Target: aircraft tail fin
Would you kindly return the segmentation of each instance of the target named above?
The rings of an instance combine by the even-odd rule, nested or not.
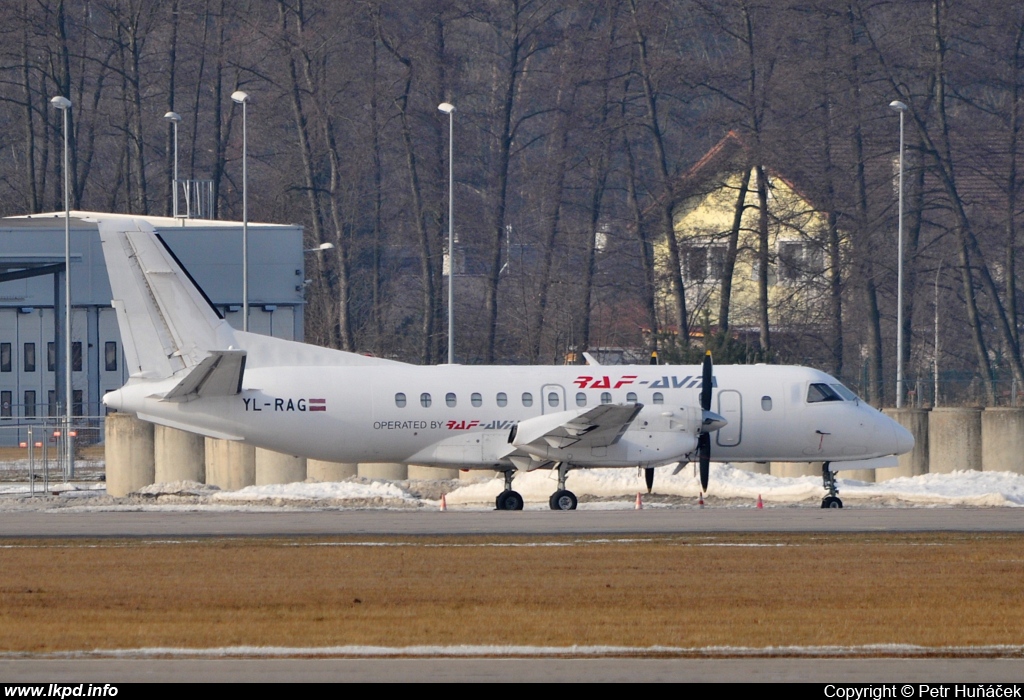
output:
[[[181,389],[181,398],[192,392],[201,391],[201,385],[216,377],[218,386],[226,379],[230,382],[230,369],[238,364],[237,357],[226,361],[223,353],[211,356],[213,350],[230,348],[233,343],[233,330],[219,315],[196,284],[183,282],[190,278],[152,226],[144,221],[119,219],[97,222],[112,293],[112,305],[117,313],[127,366],[131,377],[166,379],[186,370],[192,370],[207,362],[207,369],[195,375],[195,387],[190,383],[191,373],[175,390]]]

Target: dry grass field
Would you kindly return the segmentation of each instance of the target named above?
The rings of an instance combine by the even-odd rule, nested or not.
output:
[[[358,644],[395,646],[472,644],[676,646],[856,645],[898,643],[933,646],[1024,644],[1024,535],[932,533],[926,534],[789,535],[771,534],[613,538],[412,538],[322,539],[214,538],[183,542],[132,540],[0,540],[0,651],[54,651],[167,646],[201,648],[235,645],[325,646]]]

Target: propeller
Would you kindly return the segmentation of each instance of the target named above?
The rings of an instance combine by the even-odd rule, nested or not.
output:
[[[713,372],[712,354],[710,350],[705,353],[702,370],[702,384],[700,396],[700,404],[702,412],[702,418],[697,448],[699,463],[700,479],[703,492],[707,490],[709,475],[711,451],[711,438],[710,433],[718,430],[726,425],[727,421],[720,415],[711,411]]]

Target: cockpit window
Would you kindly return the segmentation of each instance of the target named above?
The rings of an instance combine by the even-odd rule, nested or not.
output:
[[[829,385],[845,400],[850,401],[856,401],[858,397],[853,392],[843,385],[837,383]]]
[[[843,398],[837,391],[827,384],[823,383],[814,383],[809,386],[807,397],[807,403],[813,403],[831,401],[842,401]]]

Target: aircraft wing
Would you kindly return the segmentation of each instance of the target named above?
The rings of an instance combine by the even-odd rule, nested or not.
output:
[[[616,444],[642,408],[643,404],[605,404],[591,408],[548,414],[528,419],[518,424],[510,443],[518,449],[534,454],[549,447],[559,449],[576,446],[582,449],[605,447]]]

